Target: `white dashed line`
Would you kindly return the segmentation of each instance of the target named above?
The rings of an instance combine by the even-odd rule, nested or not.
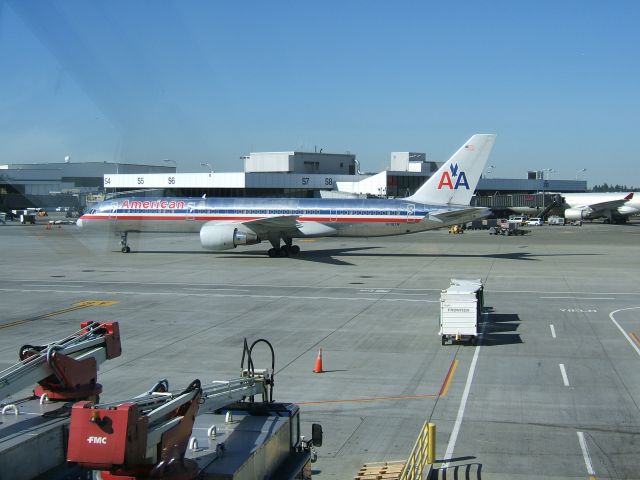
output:
[[[552,338],[556,339],[554,338],[556,338],[556,334],[555,329],[553,324],[550,324],[550,327]]]
[[[583,432],[577,432],[578,437],[583,456],[587,470],[589,475],[596,475],[592,465],[589,453],[587,447]]]
[[[565,386],[570,386],[569,382],[565,368],[564,364],[559,364],[559,366],[563,380]]]

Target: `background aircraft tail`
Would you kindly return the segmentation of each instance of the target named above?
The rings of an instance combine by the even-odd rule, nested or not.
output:
[[[494,143],[496,134],[475,134],[437,171],[412,195],[405,199],[413,202],[431,204],[446,204],[469,205],[471,199]]]

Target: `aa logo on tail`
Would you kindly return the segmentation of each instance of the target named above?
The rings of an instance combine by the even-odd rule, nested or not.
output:
[[[463,187],[469,190],[469,185],[464,171],[458,171],[458,165],[452,163],[449,168],[450,172],[445,170],[442,174],[437,188],[440,190],[444,187],[451,189],[458,189],[459,187]]]

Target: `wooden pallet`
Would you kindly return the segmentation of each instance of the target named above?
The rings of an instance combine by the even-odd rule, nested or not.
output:
[[[404,461],[393,461],[389,462],[377,462],[364,464],[360,469],[358,473],[354,478],[354,480],[398,480],[406,462]]]

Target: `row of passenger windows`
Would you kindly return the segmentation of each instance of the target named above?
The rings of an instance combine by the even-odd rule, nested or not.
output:
[[[236,209],[201,209],[185,210],[151,209],[118,209],[117,213],[170,213],[191,215],[202,214],[211,214],[220,215],[224,214],[241,215],[323,215],[327,216],[338,215],[373,215],[377,216],[392,215],[408,215],[407,211],[369,210],[291,210],[284,209],[266,210]],[[95,213],[94,209],[89,213]],[[414,212],[418,215],[422,212]]]

